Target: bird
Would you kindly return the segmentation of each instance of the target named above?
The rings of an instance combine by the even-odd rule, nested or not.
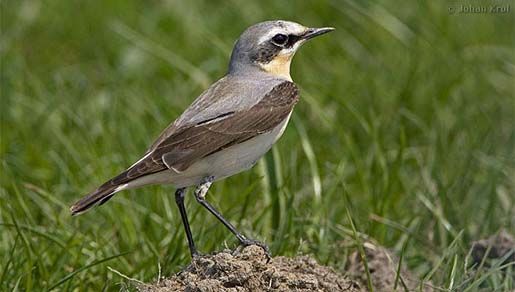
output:
[[[268,247],[262,242],[248,238],[241,233],[206,200],[206,195],[212,183],[249,169],[269,150],[284,132],[293,110],[299,99],[299,89],[290,76],[290,67],[293,56],[306,41],[334,30],[332,27],[310,28],[295,22],[283,20],[272,20],[258,23],[247,28],[236,41],[231,54],[227,73],[203,92],[180,116],[163,131],[140,159],[124,171],[106,182],[71,206],[70,210],[73,215],[81,214],[94,206],[104,204],[120,191],[156,184],[171,184],[176,188],[175,199],[185,231],[189,249],[192,257],[199,255],[193,239],[184,202],[187,188],[194,187],[194,195],[197,201],[211,213],[236,236],[242,246],[259,245],[269,253]]]

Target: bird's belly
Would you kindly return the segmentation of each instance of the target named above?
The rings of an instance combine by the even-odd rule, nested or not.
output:
[[[290,115],[271,131],[260,135],[239,144],[234,145],[203,158],[193,164],[184,171],[178,173],[171,169],[137,179],[128,187],[136,187],[149,184],[172,184],[178,187],[186,187],[199,184],[204,177],[213,176],[216,181],[230,176],[251,168],[272,146],[280,137],[283,133],[289,120]]]

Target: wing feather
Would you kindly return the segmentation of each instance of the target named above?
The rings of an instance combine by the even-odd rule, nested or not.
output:
[[[142,176],[162,171],[171,168],[177,171],[183,171],[200,159],[235,144],[241,143],[258,135],[272,130],[284,120],[289,114],[298,100],[298,89],[293,82],[285,81],[274,87],[258,102],[248,109],[223,113],[221,118],[214,117],[206,120],[176,128],[165,137],[161,137],[158,143],[154,144],[145,158],[138,162],[127,171],[127,177],[122,181],[126,182]]]

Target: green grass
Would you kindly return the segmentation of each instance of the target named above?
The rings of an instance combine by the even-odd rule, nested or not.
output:
[[[79,217],[71,218],[67,206],[138,159],[149,144],[203,89],[225,73],[232,44],[243,29],[261,20],[283,18],[314,26],[334,26],[338,30],[306,45],[295,57],[291,74],[301,88],[301,98],[289,127],[275,148],[251,170],[215,184],[207,198],[246,234],[267,241],[275,255],[311,254],[322,263],[341,268],[348,253],[360,242],[369,238],[402,254],[403,262],[421,278],[444,290],[471,291],[508,291],[514,289],[513,278],[504,276],[499,263],[474,269],[469,254],[470,243],[505,228],[515,231],[515,132],[514,128],[515,10],[505,14],[448,14],[448,7],[463,4],[482,5],[501,4],[514,6],[511,1],[376,1],[365,3],[354,1],[199,1],[0,1],[1,21],[1,89],[0,290],[42,291],[54,287],[59,290],[118,290],[128,285],[128,281],[113,270],[143,282],[176,272],[189,263],[189,253],[171,187],[154,186],[118,194],[111,202]],[[186,198],[195,239],[201,252],[210,252],[237,245],[235,239],[206,211],[201,209],[191,195]]]

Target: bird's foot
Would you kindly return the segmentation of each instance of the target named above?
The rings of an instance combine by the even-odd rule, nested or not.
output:
[[[191,247],[190,248],[190,253],[192,260],[195,259],[200,258],[198,257],[204,256],[204,253],[199,252],[196,248],[195,246]]]
[[[240,247],[244,248],[251,245],[255,245],[261,247],[265,253],[265,254],[267,258],[267,263],[270,261],[271,257],[271,253],[269,247],[264,243],[260,241],[252,239],[251,239],[244,238],[240,239]]]
[[[194,259],[195,259],[202,256],[203,254],[197,251],[196,251],[192,253],[191,254],[191,258]]]

